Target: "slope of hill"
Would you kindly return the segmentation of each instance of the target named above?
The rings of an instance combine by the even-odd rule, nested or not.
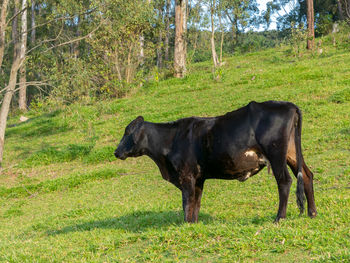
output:
[[[7,262],[136,262],[144,261],[219,262],[249,261],[270,262],[295,262],[324,261],[345,262],[350,260],[350,235],[349,228],[350,208],[350,55],[348,46],[338,49],[326,45],[321,55],[304,54],[302,58],[294,58],[284,49],[274,49],[227,58],[219,81],[214,81],[210,63],[193,64],[187,78],[148,83],[125,98],[82,106],[77,104],[48,113],[30,113],[30,121],[19,123],[19,116],[13,117],[6,133],[4,169],[0,177],[0,260]],[[138,115],[143,115],[147,121],[164,122],[188,116],[212,116],[227,113],[251,101],[290,100],[299,106],[303,113],[302,145],[305,159],[315,174],[315,197],[319,215],[314,219],[299,215],[293,189],[290,197],[287,218],[277,225],[272,223],[277,210],[278,194],[274,178],[264,170],[246,182],[213,180],[206,182],[198,224],[184,224],[181,206],[181,192],[162,179],[156,166],[146,157],[123,161],[115,160],[113,152],[124,131],[125,126]]]

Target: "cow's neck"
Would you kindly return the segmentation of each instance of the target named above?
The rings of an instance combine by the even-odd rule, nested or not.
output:
[[[145,149],[145,154],[147,155],[155,161],[159,161],[159,159],[166,156],[170,151],[172,147],[172,143],[176,133],[176,128],[174,124],[170,123],[155,123],[145,122],[145,130],[147,138],[147,149]]]
[[[160,171],[162,176],[165,180],[169,181],[179,188],[180,186],[178,180],[174,179],[168,165],[168,154],[171,150],[173,145],[174,138],[176,135],[176,124],[170,123],[159,124],[153,123],[145,123],[145,130],[147,138],[147,149],[145,149],[145,154],[151,158],[157,165]]]

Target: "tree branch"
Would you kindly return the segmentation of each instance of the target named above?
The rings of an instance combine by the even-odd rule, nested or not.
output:
[[[53,46],[49,48],[42,52],[47,52],[55,48],[69,44],[82,40],[87,38],[91,38],[91,35],[99,29],[103,22],[101,20],[101,22],[97,27],[87,34],[81,37],[70,40]]]
[[[42,90],[42,89],[38,87],[43,86],[49,86],[53,87],[54,86],[46,82],[42,81],[30,81],[28,82],[22,82],[16,83],[16,86],[18,86],[22,84],[25,84],[27,86],[34,86]],[[8,88],[8,86],[7,86],[1,90],[0,89],[0,93],[5,92]],[[15,92],[21,88],[17,88],[10,92]]]
[[[59,38],[62,33],[64,28],[64,25],[63,22],[60,30],[56,37],[52,39],[47,39],[42,41],[38,44],[32,48],[27,51],[26,54],[26,55],[29,54],[29,53],[43,45],[43,44],[48,43],[55,41]]]
[[[71,16],[65,16],[54,18],[44,23],[36,25],[33,27],[32,27],[26,31],[27,33],[39,27],[41,27],[51,23],[55,21],[57,22],[61,20],[68,20],[76,17],[77,16],[90,14],[96,11],[97,11],[97,7],[88,11],[80,13],[75,14]]]
[[[23,8],[23,9],[19,11],[15,14],[5,23],[5,27],[7,27],[8,24],[19,15],[27,9],[29,8],[27,7]]]

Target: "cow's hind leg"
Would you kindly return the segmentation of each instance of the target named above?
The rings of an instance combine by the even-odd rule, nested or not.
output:
[[[316,216],[317,214],[314,197],[313,182],[313,174],[309,169],[305,163],[304,161],[303,164],[303,173],[304,189],[307,200],[308,206],[308,216],[312,218]]]
[[[303,178],[304,186],[304,191],[306,196],[308,207],[308,216],[312,218],[316,216],[317,214],[314,197],[313,182],[313,175],[309,168],[307,166],[303,160],[302,169]],[[296,177],[297,177],[297,167],[296,163],[293,158],[288,156],[288,164]]]

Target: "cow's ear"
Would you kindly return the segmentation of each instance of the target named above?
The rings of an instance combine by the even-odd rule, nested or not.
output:
[[[141,116],[139,116],[134,120],[135,124],[133,134],[132,138],[133,138],[134,143],[137,144],[138,140],[139,142],[140,137],[143,132],[142,125],[143,127],[144,118]]]
[[[137,122],[143,122],[144,120],[143,116],[138,116],[136,119]]]

